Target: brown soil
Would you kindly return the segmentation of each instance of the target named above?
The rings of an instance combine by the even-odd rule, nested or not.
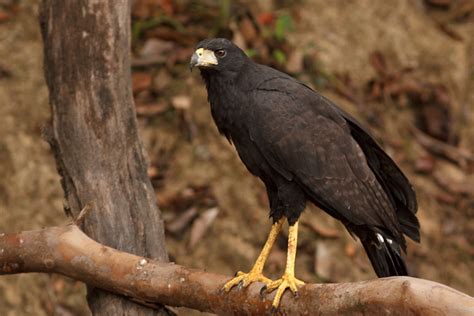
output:
[[[177,204],[175,196],[204,190],[203,197],[192,199],[199,215],[215,205],[219,210],[217,217],[194,247],[190,247],[190,226],[176,234],[167,233],[167,245],[171,258],[179,264],[230,275],[239,270],[248,270],[258,254],[270,226],[264,187],[260,181],[252,177],[240,162],[231,145],[218,134],[211,120],[204,87],[197,73],[190,74],[184,65],[174,69],[175,77],[167,94],[191,96],[190,120],[196,130],[191,141],[180,115],[175,111],[141,122],[143,139],[150,155],[150,161],[157,165],[164,178],[157,183],[157,194],[165,219],[171,222],[185,209]],[[300,18],[291,38],[297,49],[315,51],[324,70],[330,74],[349,73],[356,86],[361,86],[375,75],[368,63],[368,57],[373,50],[383,51],[398,67],[412,67],[430,81],[445,84],[450,91],[461,137],[460,147],[474,149],[474,22],[457,23],[453,27],[463,40],[453,39],[440,29],[426,13],[420,1],[317,1],[299,3]],[[62,207],[63,197],[53,160],[47,144],[41,139],[41,127],[50,115],[42,69],[42,45],[36,18],[37,9],[32,0],[21,5],[18,15],[0,25],[0,67],[11,72],[11,77],[0,77],[0,232],[26,230],[67,223]],[[415,276],[440,282],[470,294],[474,295],[474,239],[474,197],[468,195],[452,204],[435,197],[447,192],[431,176],[415,172],[414,164],[425,152],[407,130],[414,119],[411,109],[397,107],[390,103],[374,103],[357,106],[328,90],[320,91],[366,123],[368,110],[379,115],[379,128],[374,131],[414,184],[419,198],[419,216],[422,227],[422,244],[409,243],[407,261]],[[296,269],[298,277],[308,282],[365,280],[375,276],[360,245],[347,234],[341,225],[319,210],[310,207],[303,215]],[[41,275],[20,275],[0,278],[0,315],[87,315],[83,285],[57,276]],[[438,158],[435,171],[441,176],[474,187],[474,177],[450,162]],[[283,235],[271,255],[267,269],[268,276],[274,278],[281,274],[285,263],[285,240]],[[335,229],[339,238],[323,238],[310,225],[322,230]],[[190,311],[182,309],[180,314],[189,315]],[[402,146],[391,146],[394,140]]]

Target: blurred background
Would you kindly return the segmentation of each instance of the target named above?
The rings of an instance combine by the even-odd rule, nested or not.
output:
[[[183,265],[229,275],[239,270],[248,271],[262,247],[271,223],[268,217],[268,202],[263,184],[248,173],[230,144],[218,134],[210,115],[205,88],[198,71],[189,73],[188,62],[196,43],[203,38],[220,36],[232,39],[254,59],[289,73],[330,98],[361,121],[405,172],[417,190],[422,244],[409,243],[407,261],[413,276],[440,282],[473,296],[474,288],[474,0],[392,0],[388,1],[352,0],[266,0],[260,1],[134,0],[132,18],[133,89],[141,133],[150,161],[149,173],[166,223],[167,246],[171,260]],[[48,120],[50,113],[42,66],[42,46],[37,19],[37,1],[0,0],[0,232],[27,230],[68,223],[63,210],[63,196],[53,158],[46,142],[41,139],[41,127]],[[348,235],[341,225],[316,208],[310,206],[302,217],[296,271],[297,277],[308,282],[344,282],[370,279],[376,277],[361,246]],[[0,315],[88,315],[84,285],[56,275],[19,275],[0,278]],[[268,276],[276,279],[283,272],[286,255],[286,238],[281,235],[265,269]],[[180,315],[199,315],[186,309],[176,309]]]

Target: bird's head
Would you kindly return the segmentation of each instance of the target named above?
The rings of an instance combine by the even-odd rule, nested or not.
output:
[[[230,72],[237,72],[248,57],[245,54],[241,49],[229,40],[222,38],[215,38],[213,39],[206,39],[202,41],[197,45],[194,53],[191,58],[190,65],[190,70],[197,66],[201,71]]]

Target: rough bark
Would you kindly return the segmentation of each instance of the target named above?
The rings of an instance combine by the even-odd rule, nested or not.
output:
[[[160,213],[157,207],[154,192],[147,176],[147,165],[138,133],[131,89],[130,58],[130,0],[70,1],[42,0],[40,21],[44,45],[44,64],[46,81],[49,89],[52,114],[52,125],[45,129],[45,135],[53,150],[67,201],[66,211],[76,216],[86,204],[93,209],[85,219],[83,227],[85,233],[102,244],[124,251],[164,261],[169,260],[165,249],[163,225]],[[109,293],[90,287],[88,293],[89,306],[94,314],[125,315],[123,314],[148,315],[156,312]]]
[[[84,282],[88,284],[131,297],[143,302],[157,302],[174,306],[181,306],[224,315],[259,315],[270,314],[273,294],[260,296],[259,290],[263,284],[253,284],[247,289],[242,290],[234,289],[229,293],[225,293],[220,290],[229,277],[186,268],[178,265],[159,262],[123,252],[102,245],[89,238],[73,225],[65,227],[53,227],[42,230],[0,235],[0,275],[27,272],[38,272],[59,273]],[[449,287],[430,281],[406,277],[393,277],[362,282],[334,284],[307,284],[299,289],[299,296],[295,297],[290,293],[285,293],[277,314],[290,315],[443,315],[474,315],[474,299]]]

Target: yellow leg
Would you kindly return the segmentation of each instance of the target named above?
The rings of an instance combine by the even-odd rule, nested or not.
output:
[[[232,279],[224,285],[224,289],[227,293],[232,287],[241,283],[243,287],[247,287],[249,285],[254,282],[262,282],[266,284],[270,283],[272,281],[265,277],[262,272],[263,272],[264,265],[267,259],[271,249],[281,229],[284,222],[283,218],[277,222],[273,224],[270,232],[266,242],[252,269],[251,269],[249,273],[238,272],[236,277]]]
[[[267,285],[267,291],[272,291],[277,289],[277,291],[272,304],[274,308],[278,308],[282,295],[288,287],[295,295],[297,292],[297,287],[305,284],[304,282],[295,278],[295,262],[297,245],[298,223],[297,221],[294,225],[289,227],[288,248],[286,268],[284,274],[281,279],[272,282]]]

